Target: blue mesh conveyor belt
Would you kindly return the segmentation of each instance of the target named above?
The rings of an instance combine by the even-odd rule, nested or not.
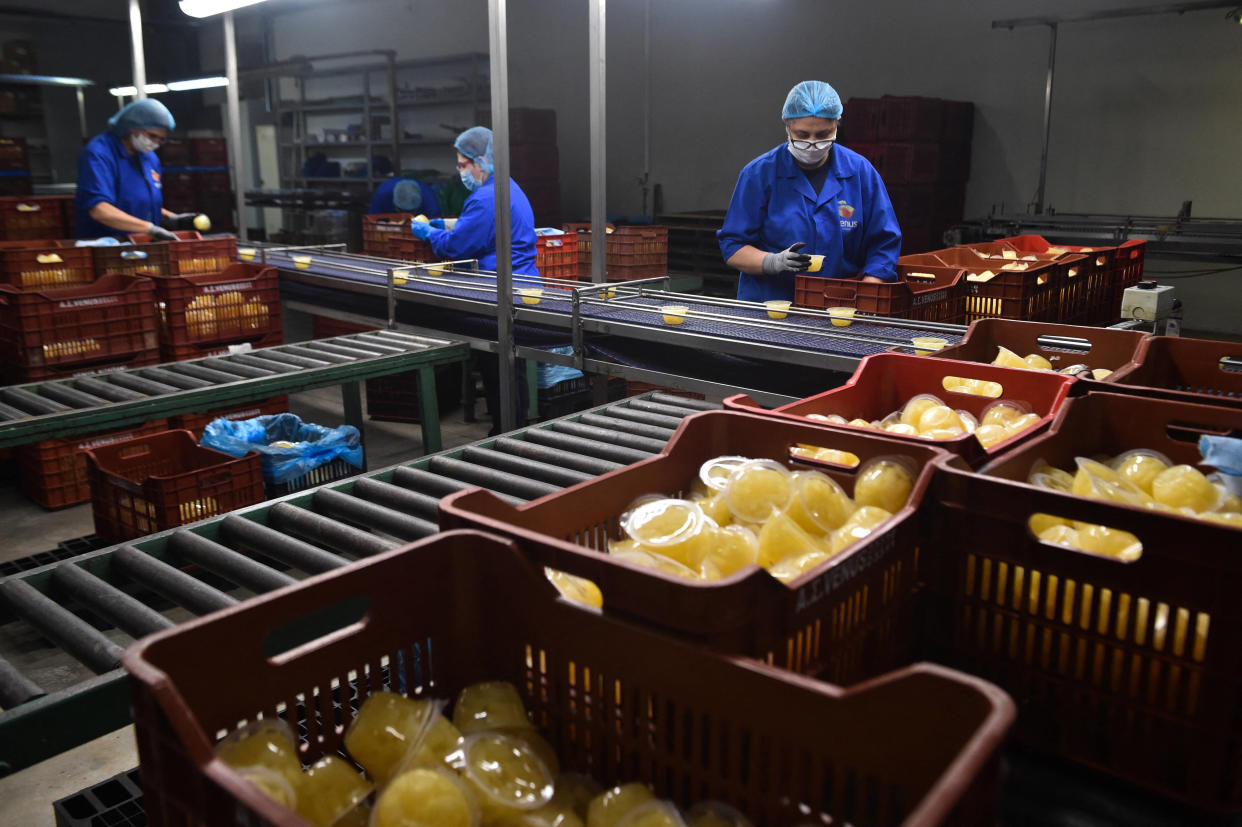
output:
[[[827,317],[791,315],[786,321],[776,322],[768,319],[764,309],[696,303],[678,296],[675,303],[688,306],[687,319],[676,328],[681,331],[750,342],[859,357],[881,352],[896,344],[909,342],[910,338],[931,333],[955,344],[961,336],[941,331],[930,331],[857,321],[849,327],[833,327]],[[641,325],[665,327],[659,307],[671,302],[670,297],[622,295],[610,301],[595,299],[583,303],[579,312],[586,318]],[[453,273],[442,283],[421,276],[417,282],[408,282],[400,289],[454,298],[491,302],[495,294],[495,282],[493,277]],[[312,258],[306,269],[314,274],[384,285],[386,276],[357,271],[358,259],[318,252],[308,253]],[[538,306],[540,311],[571,314],[571,290],[542,284],[543,291]],[[291,270],[291,254],[272,250],[268,261]],[[756,322],[758,327],[735,323],[732,319]],[[514,296],[514,305],[522,307],[521,296]],[[523,279],[515,276],[515,286],[523,286]],[[863,341],[859,337],[884,340],[883,342]]]

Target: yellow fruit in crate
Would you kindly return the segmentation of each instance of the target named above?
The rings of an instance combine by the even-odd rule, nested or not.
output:
[[[829,545],[829,552],[835,555],[868,536],[882,523],[893,515],[885,509],[873,506],[863,506],[856,511],[841,528],[832,535]]]
[[[418,768],[402,774],[384,789],[376,801],[371,827],[476,827],[479,823],[479,808],[473,794],[454,774],[440,768]]]
[[[1040,540],[1051,543],[1076,548],[1078,541],[1078,530],[1067,524],[1056,524],[1045,528],[1037,534]]]
[[[1026,413],[1018,417],[1009,423],[1006,427],[1006,431],[1010,436],[1014,436],[1036,426],[1042,417],[1034,413]]]
[[[1152,485],[1157,476],[1170,467],[1166,461],[1150,452],[1140,451],[1131,451],[1118,457],[1114,466],[1117,473],[1148,493],[1152,493]]]
[[[731,526],[718,529],[714,534],[711,543],[700,566],[701,576],[706,566],[710,566],[718,577],[726,577],[747,566],[756,564],[758,559],[758,540],[754,533],[742,526]]]
[[[1151,493],[1157,502],[1177,508],[1190,508],[1197,512],[1211,511],[1216,507],[1220,499],[1220,493],[1204,475],[1192,466],[1183,464],[1174,466],[1161,472],[1154,477],[1151,484]]]
[[[302,779],[301,763],[293,741],[285,724],[269,721],[260,721],[231,734],[216,747],[216,754],[225,763],[235,768],[259,767],[279,775],[296,791]]]
[[[360,775],[344,761],[329,754],[313,764],[304,772],[304,780],[299,789],[297,809],[300,816],[318,827],[332,827],[348,812],[365,800],[375,786]]]
[[[451,766],[453,757],[460,745],[461,733],[448,718],[435,712],[415,743],[402,760],[398,771],[420,767]]]
[[[1075,476],[1062,469],[1056,468],[1040,461],[1032,470],[1028,480],[1031,485],[1069,492],[1073,487]]]
[[[726,526],[732,522],[732,514],[723,496],[716,492],[710,492],[712,494],[699,496],[691,494],[690,501],[699,506],[705,516],[711,519],[719,526]],[[701,481],[696,481],[696,485],[702,485]]]
[[[1141,555],[1142,547],[1137,537],[1124,531],[1099,525],[1087,525],[1078,529],[1076,547],[1081,550],[1106,555],[1127,561],[1138,559]]]
[[[282,774],[260,766],[246,766],[235,769],[239,776],[256,787],[265,795],[279,804],[293,810],[297,807],[297,794],[295,788]]]
[[[590,580],[572,575],[565,572],[545,567],[545,575],[565,598],[571,601],[596,608],[602,608],[603,603],[602,594],[596,584]]]
[[[521,698],[513,684],[503,681],[491,681],[477,683],[466,687],[458,694],[453,713],[453,722],[463,735],[490,729],[518,727],[532,727]]]
[[[555,790],[549,806],[558,808],[563,811],[573,813],[585,823],[590,803],[603,791],[601,785],[588,775],[578,773],[568,772],[559,774],[555,781]]]
[[[781,559],[821,549],[821,547],[814,537],[805,531],[784,512],[773,514],[763,525],[758,534],[758,563],[765,568],[769,568]]]
[[[210,231],[212,225],[209,217],[204,214],[197,214],[193,220],[194,229],[200,232],[206,232]]]
[[[991,364],[1006,367],[1026,369],[1028,365],[1022,357],[1010,350],[1002,346],[998,346],[998,354]]]
[[[851,426],[875,430],[876,426],[871,422],[867,420],[859,418],[855,418],[845,423]]]
[[[1006,429],[1012,423],[1018,420],[1025,412],[1013,405],[1002,403],[991,403],[980,421],[980,425],[996,425]]]
[[[704,801],[695,805],[688,810],[685,817],[687,827],[753,827],[752,822],[743,814],[731,806],[718,801]]]
[[[677,808],[667,801],[653,801],[643,803],[628,813],[618,823],[618,827],[685,827]]]
[[[641,547],[627,550],[614,550],[610,545],[610,554],[617,559],[635,565],[660,571],[666,574],[693,580],[699,579],[698,572],[654,550],[648,550]]]
[[[832,554],[825,548],[820,548],[805,553],[785,558],[776,562],[769,570],[772,575],[782,582],[787,583],[799,577],[825,561],[831,558]]]
[[[552,798],[554,775],[534,751],[522,740],[504,733],[490,731],[475,733],[464,738],[462,746],[463,767],[461,773],[468,786],[474,791],[484,822],[489,823],[546,805]]]
[[[919,436],[918,432],[914,426],[905,424],[900,423],[891,423],[885,426],[883,430],[887,432],[905,436]]]
[[[1096,368],[1091,371],[1093,379],[1100,381],[1111,375],[1113,371],[1106,369]]]
[[[965,431],[954,428],[939,428],[935,429],[931,429],[920,434],[922,438],[938,441],[942,441],[956,439],[966,435]]]
[[[893,460],[881,459],[870,464],[861,470],[855,482],[854,491],[854,502],[860,506],[875,506],[891,513],[898,511],[905,506],[913,487],[914,477],[906,466]]]
[[[1027,355],[1023,360],[1026,367],[1035,370],[1048,371],[1052,371],[1052,365],[1050,361],[1044,357],[1038,354],[1033,353]]]
[[[850,452],[836,449],[799,443],[790,450],[791,455],[839,465],[846,467],[855,467],[860,463],[858,456]],[[846,424],[843,420],[841,424]]]
[[[725,492],[726,499],[735,519],[751,522],[759,522],[768,518],[773,512],[784,509],[788,504],[793,492],[793,478],[789,471],[776,462],[769,460],[758,460],[740,464],[730,475]]]
[[[491,730],[518,740],[535,756],[539,759],[554,776],[560,772],[560,763],[555,749],[535,728],[514,728]]]
[[[664,498],[647,500],[623,517],[623,527],[630,537],[638,541],[646,549],[657,552],[693,569],[697,567],[705,551],[704,531],[706,523],[702,510],[694,503],[687,500]]]
[[[653,800],[654,796],[647,787],[639,783],[629,783],[604,791],[589,803],[586,822],[587,827],[617,827],[624,816],[645,802]]]
[[[957,412],[942,404],[929,406],[921,414],[915,426],[922,435],[934,430],[953,430],[960,434],[965,431],[965,426]]]
[[[924,414],[930,409],[937,407],[945,407],[943,401],[929,393],[913,397],[903,406],[900,417],[900,422],[917,428]]]
[[[1029,518],[1028,523],[1030,530],[1037,536],[1043,537],[1044,532],[1056,526],[1068,526],[1071,524],[1065,519],[1042,513],[1036,513]]]
[[[1242,528],[1242,513],[1234,512],[1211,512],[1206,514],[1200,515],[1202,519],[1217,523],[1234,528]]]
[[[381,786],[388,782],[405,754],[414,744],[432,716],[438,717],[438,709],[429,701],[416,701],[392,692],[375,692],[367,698],[346,730],[344,740],[345,747],[349,754]]]
[[[1236,513],[1242,513],[1242,498],[1229,493],[1226,488],[1223,495],[1223,499],[1220,505],[1216,510],[1219,512]]]
[[[824,535],[836,530],[846,521],[857,507],[850,497],[835,480],[819,472],[799,472],[795,474],[795,492],[788,509],[788,515],[803,529],[812,535]]]
[[[1009,434],[1003,426],[992,424],[985,424],[978,427],[975,432],[975,436],[978,440],[985,448],[989,448],[1009,438]]]

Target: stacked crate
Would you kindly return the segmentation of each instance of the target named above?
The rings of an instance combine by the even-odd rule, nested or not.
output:
[[[560,203],[559,160],[556,129],[556,112],[550,109],[515,108],[510,110],[510,153],[511,175],[530,200],[537,226],[554,226],[559,223],[561,214]]]
[[[656,221],[668,227],[668,256],[667,263],[669,271],[699,275],[703,280],[705,294],[732,297],[736,294],[738,271],[728,267],[722,256],[716,232],[722,227],[725,211],[704,210],[690,213],[661,214],[656,216]]]
[[[878,99],[852,99],[846,104],[840,132],[841,142],[871,161],[884,180],[903,234],[902,252],[906,254],[922,252],[938,247],[945,230],[962,219],[965,195],[965,183],[969,176],[971,139],[973,128],[973,103],[932,98],[885,96]]]
[[[0,138],[0,195],[9,196],[29,195],[32,191],[32,182],[29,161],[28,147],[25,138],[17,137]]]
[[[635,225],[615,227],[608,223],[606,241],[606,271],[608,281],[627,281],[668,275],[668,245],[669,227],[662,225]],[[585,281],[592,280],[592,239],[590,223],[568,223],[563,226],[566,233],[577,233],[578,279]]]
[[[160,150],[162,165],[162,185],[165,208],[175,212],[199,212],[208,215],[217,231],[232,232],[236,228],[232,187],[229,173],[227,144],[224,138],[192,138],[184,140],[170,140]]]

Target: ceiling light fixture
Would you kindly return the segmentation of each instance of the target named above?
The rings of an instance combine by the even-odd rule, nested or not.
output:
[[[181,11],[187,15],[198,18],[203,18],[257,4],[265,0],[180,0],[179,6]]]
[[[164,83],[153,83],[144,85],[144,89],[147,94],[160,94],[170,92],[181,92],[229,86],[227,78],[220,76],[209,77]],[[121,97],[127,97],[136,95],[136,87],[132,85],[109,88],[110,95]]]

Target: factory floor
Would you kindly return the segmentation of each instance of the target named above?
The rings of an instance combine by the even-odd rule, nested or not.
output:
[[[138,766],[132,726],[109,734],[36,765],[0,779],[0,827],[43,827],[57,824],[51,803]],[[17,487],[15,469],[11,463],[0,463],[0,510],[3,540],[0,544],[0,562],[23,558],[38,553],[56,549],[57,543],[93,534],[93,522],[89,503],[49,512],[28,500]],[[368,469],[379,469],[423,455],[420,426],[416,424],[378,422],[367,418],[364,437]],[[338,388],[327,388],[291,395],[289,408],[305,421],[334,426],[342,421],[341,397]],[[443,415],[441,420],[442,440],[445,449],[484,439],[491,424],[480,400],[477,409],[478,422],[467,423],[460,407]]]

